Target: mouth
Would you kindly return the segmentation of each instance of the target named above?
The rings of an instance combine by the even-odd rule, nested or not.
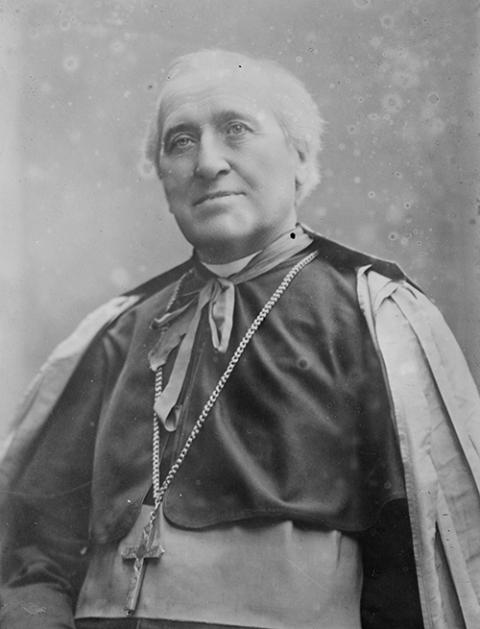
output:
[[[232,196],[239,196],[244,194],[242,192],[230,191],[219,191],[215,192],[207,193],[199,197],[194,203],[195,206],[199,205],[203,202]]]

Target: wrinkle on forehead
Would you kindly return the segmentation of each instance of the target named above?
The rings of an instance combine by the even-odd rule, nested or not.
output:
[[[270,114],[276,119],[265,84],[260,83],[258,73],[255,77],[250,74],[237,77],[231,73],[225,74],[214,72],[184,75],[174,79],[166,86],[161,97],[161,103],[159,111],[159,127],[162,135],[164,126],[170,123],[172,118],[176,120],[183,112],[201,118],[210,116],[225,110],[244,112],[260,121],[265,120]]]

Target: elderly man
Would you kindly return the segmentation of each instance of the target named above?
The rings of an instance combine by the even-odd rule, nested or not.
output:
[[[315,105],[301,83],[278,65],[223,51],[206,51],[180,58],[170,67],[146,149],[162,182],[171,212],[194,250],[192,259],[96,311],[55,351],[30,390],[2,468],[5,535],[2,628],[184,628],[347,629],[477,627],[479,619],[478,450],[478,397],[460,354],[436,311],[395,265],[350,250],[310,232],[297,221],[297,207],[318,182],[317,156],[322,122]]]

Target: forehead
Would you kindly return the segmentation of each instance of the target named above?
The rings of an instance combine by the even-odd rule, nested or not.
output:
[[[223,114],[244,116],[256,119],[259,123],[270,124],[277,122],[271,106],[271,100],[268,96],[268,91],[258,75],[236,75],[219,72],[209,72],[184,75],[173,79],[167,86],[162,94],[159,115],[159,124],[162,134],[173,125],[181,123],[203,124],[216,117],[221,118]]]

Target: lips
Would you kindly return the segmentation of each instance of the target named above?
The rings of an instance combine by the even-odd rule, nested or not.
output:
[[[194,205],[198,205],[206,201],[212,200],[225,197],[242,195],[242,192],[230,191],[225,190],[223,191],[219,191],[207,193],[199,197],[194,203]]]

